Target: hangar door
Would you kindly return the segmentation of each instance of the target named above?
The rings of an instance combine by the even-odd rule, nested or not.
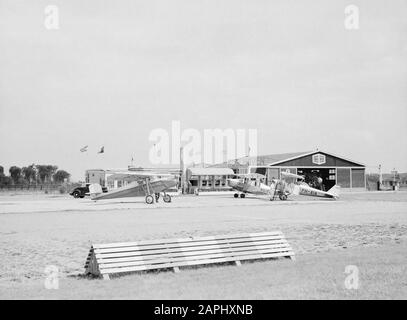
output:
[[[340,187],[345,188],[349,188],[351,187],[350,183],[351,175],[351,170],[348,168],[337,168],[337,183]]]
[[[335,168],[300,168],[296,171],[299,175],[303,175],[305,178],[305,182],[312,187],[320,190],[327,191],[335,185],[336,181],[335,172]]]
[[[365,188],[365,170],[363,169],[353,169],[351,170],[352,174],[352,188]]]

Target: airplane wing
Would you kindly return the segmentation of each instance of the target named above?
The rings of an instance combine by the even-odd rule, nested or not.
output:
[[[164,177],[162,178],[168,177],[172,177],[175,175],[171,174],[162,173],[148,172],[132,171],[129,171],[125,172],[121,172],[113,173],[108,176],[108,179],[119,180],[133,181],[142,180],[149,178]]]

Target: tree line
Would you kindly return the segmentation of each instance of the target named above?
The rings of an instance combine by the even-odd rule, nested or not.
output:
[[[21,168],[17,166],[11,166],[9,169],[9,175],[6,175],[4,171],[4,167],[0,165],[0,185],[16,185],[33,184],[62,183],[66,181],[69,181],[70,175],[67,171],[63,170],[58,170],[58,167],[54,165],[35,165],[33,164],[28,166]]]

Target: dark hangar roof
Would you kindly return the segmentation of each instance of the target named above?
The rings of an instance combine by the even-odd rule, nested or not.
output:
[[[321,154],[325,156],[325,162],[320,166],[345,167],[365,167],[364,164],[335,155],[331,153],[320,150],[316,150],[314,151],[309,151],[288,153],[264,155],[256,157],[244,157],[219,164],[212,166],[213,167],[227,167],[234,168],[246,166],[249,164],[253,166],[319,166],[312,161],[312,156],[316,154]]]

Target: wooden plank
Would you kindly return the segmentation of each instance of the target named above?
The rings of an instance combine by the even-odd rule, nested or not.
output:
[[[164,263],[170,263],[177,262],[198,260],[205,259],[211,259],[225,257],[237,257],[242,255],[253,254],[263,254],[281,252],[291,252],[291,250],[284,248],[277,249],[267,249],[256,251],[243,251],[224,253],[216,253],[204,255],[196,256],[192,256],[172,258],[165,258],[167,257],[160,258],[146,262],[147,261],[131,261],[110,263],[106,264],[104,263],[100,263],[99,266],[101,269],[106,268],[110,268],[116,266],[122,266],[120,267],[131,265],[148,265]]]
[[[222,252],[196,256],[189,256],[173,258],[164,258],[154,260],[146,261],[120,262],[116,263],[110,263],[106,264],[101,262],[100,261],[99,266],[100,270],[109,268],[142,265],[148,265],[168,263],[174,263],[200,260],[204,260],[222,258],[235,257],[234,261],[235,260],[241,260],[240,256],[264,254],[291,252],[291,250],[284,248],[272,248],[274,249],[252,250],[241,251],[231,252]]]
[[[160,239],[154,240],[145,240],[134,242],[123,242],[103,244],[94,244],[93,247],[95,249],[100,249],[114,247],[135,246],[159,244],[165,243],[166,244],[177,243],[181,242],[200,241],[223,239],[240,238],[254,237],[273,236],[284,236],[281,231],[274,231],[272,232],[267,232],[244,234],[235,234],[220,236],[193,237],[187,238]]]
[[[258,241],[267,240],[276,240],[281,239],[285,240],[285,237],[279,237],[275,236],[275,237],[247,238],[230,239],[218,240],[210,240],[195,242],[190,241],[188,242],[182,242],[166,244],[164,243],[158,245],[144,246],[132,246],[116,247],[101,249],[95,249],[95,252],[99,253],[108,252],[113,252],[128,251],[136,249],[139,250],[156,250],[169,248],[188,247],[192,247],[197,246],[214,244],[231,243],[246,242],[258,240]]]
[[[118,268],[104,269],[101,273],[117,273],[126,272],[141,271],[158,269],[167,268],[172,268],[176,266],[183,266],[188,265],[188,266],[217,263],[230,262],[236,261],[236,258],[218,258],[220,259],[207,260],[203,260],[191,261],[186,264],[182,263],[170,263],[158,265],[128,267]],[[282,253],[264,254],[244,256],[239,257],[240,261],[244,260],[261,259],[273,258],[290,256],[295,254],[292,252],[288,252],[286,253]]]
[[[286,243],[282,243],[280,244],[251,245],[240,246],[236,247],[224,247],[214,248],[206,250],[195,251],[183,251],[167,253],[166,255],[160,254],[146,256],[142,255],[133,256],[129,256],[121,258],[105,258],[104,256],[98,257],[98,261],[103,264],[119,262],[132,261],[143,261],[147,263],[152,260],[162,257],[166,257],[168,259],[179,257],[195,256],[211,254],[212,253],[222,253],[242,251],[254,251],[262,249],[285,248],[290,251],[291,247]]]
[[[126,262],[139,261],[145,264],[151,263],[158,259],[172,259],[193,257],[197,257],[205,255],[218,254],[227,254],[235,252],[246,251],[271,250],[285,250],[289,251],[293,249],[289,246],[264,246],[259,248],[251,247],[231,248],[227,250],[224,249],[220,250],[218,249],[208,250],[204,252],[189,252],[186,254],[179,254],[173,255],[169,254],[163,255],[157,255],[147,259],[142,256],[137,256],[129,257],[114,259],[98,259],[99,264],[105,264],[121,262]]]
[[[159,255],[165,253],[172,253],[194,251],[198,251],[209,250],[213,248],[225,248],[225,249],[233,247],[258,246],[272,244],[284,244],[288,245],[287,241],[283,240],[271,240],[267,241],[258,241],[239,243],[216,244],[196,247],[175,247],[170,249],[137,251],[139,250],[122,252],[108,253],[96,253],[96,257],[99,259],[117,258],[122,257],[141,256],[147,259],[151,256]]]
[[[184,238],[161,239],[147,240],[143,240],[135,242],[124,242],[118,243],[100,244],[96,244],[92,246],[95,248],[101,248],[119,245],[130,245],[128,246],[137,245],[151,244],[168,243],[175,243],[185,241],[201,241],[217,239],[224,239],[244,237],[274,236],[272,235],[276,235],[283,236],[282,231],[277,231],[273,232],[267,232],[255,233],[235,234],[219,236],[192,237]]]
[[[235,239],[225,240],[213,240],[202,242],[184,242],[167,244],[163,244],[151,246],[142,247],[138,246],[130,246],[118,247],[102,249],[95,249],[96,254],[104,253],[108,253],[123,252],[137,250],[141,251],[165,249],[171,248],[190,247],[194,247],[208,245],[212,245],[212,244],[216,245],[228,243],[251,242],[255,241],[280,240],[286,241],[286,239],[282,237],[268,237],[258,238],[254,239],[246,237],[246,238]]]

